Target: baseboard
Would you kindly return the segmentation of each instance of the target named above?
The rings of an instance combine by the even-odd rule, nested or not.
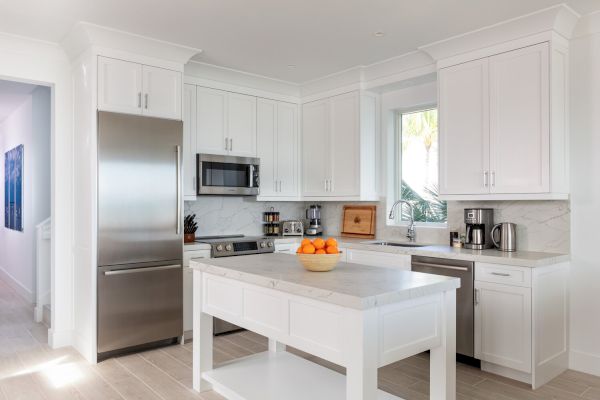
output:
[[[575,350],[571,350],[569,360],[569,368],[578,371],[598,376],[600,376],[600,355],[593,354],[581,352]]]
[[[56,331],[51,328],[48,332],[48,343],[50,347],[54,349],[73,345],[72,344],[72,338],[73,334],[71,330],[65,331]]]
[[[10,274],[0,266],[0,278],[12,288],[21,297],[30,304],[34,304],[34,297],[33,292],[28,289],[24,286]]]

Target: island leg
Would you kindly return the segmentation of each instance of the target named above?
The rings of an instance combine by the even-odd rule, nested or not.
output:
[[[193,386],[194,390],[201,392],[213,389],[212,385],[208,382],[202,379],[202,373],[213,368],[213,317],[202,312],[202,272],[194,269],[193,274]]]
[[[286,350],[286,345],[282,343],[276,341],[276,340],[269,338],[268,341],[268,348],[270,352],[274,352],[274,353],[287,351]]]
[[[376,308],[362,311],[349,310],[345,313],[344,320],[344,331],[346,335],[344,339],[344,352],[346,356],[346,400],[377,400],[378,341],[377,332],[378,325]]]
[[[442,400],[455,400],[456,396],[456,290],[443,292],[442,327],[442,341],[441,346],[431,349],[430,354],[430,398]]]

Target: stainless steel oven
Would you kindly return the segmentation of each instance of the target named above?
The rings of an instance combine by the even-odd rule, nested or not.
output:
[[[205,154],[197,154],[197,195],[243,195],[254,196],[259,194],[259,176],[260,160],[257,158],[241,157],[221,155]]]

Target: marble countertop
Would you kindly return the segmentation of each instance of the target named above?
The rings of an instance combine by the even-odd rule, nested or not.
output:
[[[464,248],[456,248],[446,245],[426,245],[422,247],[407,247],[385,246],[368,243],[375,240],[356,239],[352,238],[336,237],[341,248],[383,252],[387,253],[433,257],[479,262],[493,263],[507,265],[529,267],[534,268],[569,261],[571,257],[567,254],[525,251],[505,252],[499,251],[495,249],[479,250],[472,250]],[[276,239],[286,242],[293,240],[301,241],[302,237],[294,238],[285,237]],[[401,240],[385,239],[376,239],[379,241],[402,242]]]
[[[207,273],[261,286],[350,308],[363,310],[458,288],[460,284],[460,279],[428,274],[340,262],[332,272],[307,272],[293,255],[275,253],[210,259],[191,259],[190,267]]]

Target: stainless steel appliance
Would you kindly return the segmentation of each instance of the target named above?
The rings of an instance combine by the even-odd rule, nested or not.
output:
[[[512,223],[504,222],[505,223],[496,224],[492,229],[491,234],[491,238],[494,245],[497,249],[502,251],[511,252],[516,251],[516,224]],[[496,232],[499,232],[499,240],[495,240]]]
[[[98,111],[98,203],[97,340],[97,351],[99,359],[140,346],[178,338],[183,334],[183,301],[182,286],[183,230],[181,172],[182,122],[176,121]]]
[[[494,225],[493,220],[493,209],[487,208],[471,208],[467,209],[464,209],[464,219],[466,226],[466,238],[464,248],[479,250],[491,248],[493,247],[491,232]]]
[[[282,236],[302,236],[304,232],[303,225],[302,221],[293,220],[281,221],[281,232]]]
[[[469,357],[474,357],[474,263],[466,261],[416,256],[412,256],[412,271],[459,278],[461,281],[461,285],[456,294],[456,321],[457,325],[456,329],[456,349],[458,354]]]
[[[259,169],[260,160],[256,158],[239,157],[222,155],[202,154],[197,154],[197,195],[242,195],[255,196],[259,194]]]
[[[306,217],[308,220],[308,227],[305,231],[305,235],[314,236],[322,235],[323,229],[321,223],[321,205],[311,205],[306,211]]]
[[[274,243],[271,239],[262,237],[246,237],[242,235],[233,235],[229,236],[219,236],[201,237],[197,238],[196,242],[203,243],[207,243],[211,245],[211,256],[212,258],[265,253],[273,253],[275,250]],[[218,335],[235,331],[242,329],[242,328],[223,320],[217,318],[213,318],[213,331],[214,335]]]

